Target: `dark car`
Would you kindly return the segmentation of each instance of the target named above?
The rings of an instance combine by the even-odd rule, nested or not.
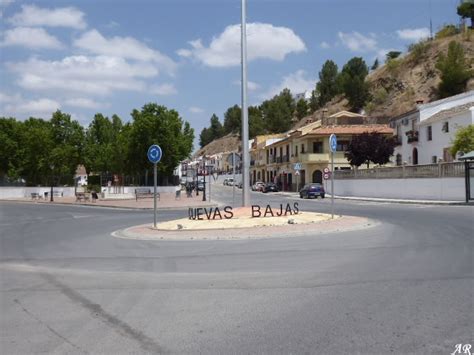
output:
[[[277,185],[273,183],[266,183],[262,191],[263,192],[265,193],[270,192],[278,192],[279,190]]]
[[[322,198],[326,197],[325,196],[325,192],[324,188],[321,184],[317,183],[313,183],[311,184],[307,184],[300,190],[299,195],[300,193],[300,198],[309,198],[313,197],[317,198],[319,196]]]

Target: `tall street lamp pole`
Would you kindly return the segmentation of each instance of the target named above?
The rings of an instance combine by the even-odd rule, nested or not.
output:
[[[53,193],[54,177],[54,165],[52,165],[54,164],[50,165],[51,171],[51,183],[50,198],[50,202],[54,202]]]
[[[242,76],[241,80],[242,102],[241,108],[242,116],[242,172],[241,170],[243,187],[242,196],[242,206],[250,206],[250,199],[249,168],[249,149],[248,144],[249,138],[248,127],[247,87],[247,53],[246,30],[246,0],[242,0],[241,29],[241,50]]]
[[[203,196],[202,201],[206,201],[206,175],[207,171],[206,166],[205,156],[203,156],[204,175],[203,188]]]

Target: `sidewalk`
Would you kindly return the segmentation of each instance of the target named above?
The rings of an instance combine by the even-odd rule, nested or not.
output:
[[[335,195],[333,198],[343,200],[361,201],[374,202],[391,203],[406,204],[414,204],[437,205],[466,205],[465,201],[454,201],[432,200],[423,200],[401,199],[382,198],[368,197],[363,197],[343,196]],[[276,194],[280,194],[288,197],[299,198],[299,194],[296,192],[279,192]],[[326,193],[325,199],[331,198],[331,195]],[[472,203],[468,204],[472,206]]]
[[[100,199],[95,202],[88,201],[86,202],[76,202],[76,197],[54,197],[54,203],[46,199],[32,200],[31,198],[13,199],[6,199],[0,201],[9,201],[42,204],[56,204],[71,205],[94,206],[115,208],[136,209],[145,209],[143,210],[153,209],[154,202],[153,198],[144,198],[136,200],[134,199],[112,199],[102,200]],[[199,196],[186,197],[186,195],[181,195],[181,199],[176,199],[174,193],[161,193],[160,198],[157,202],[157,210],[170,209],[187,209],[190,207],[213,207],[218,205],[214,202],[202,201],[202,195],[200,192]]]

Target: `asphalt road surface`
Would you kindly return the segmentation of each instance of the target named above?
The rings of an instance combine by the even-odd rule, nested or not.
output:
[[[273,239],[228,241],[138,241],[113,238],[110,233],[121,228],[153,221],[151,212],[100,208],[12,203],[0,202],[0,353],[5,354],[139,354],[143,353],[268,354],[452,354],[457,344],[473,344],[474,306],[473,260],[474,210],[473,206],[432,206],[336,201],[336,213],[370,217],[379,222],[375,227],[359,231]],[[329,212],[331,202],[327,199],[299,200],[302,210]],[[252,202],[291,203],[290,197],[252,192]],[[232,202],[232,188],[215,184],[212,199],[226,204]],[[187,211],[160,211],[158,220],[186,217]],[[235,201],[241,202],[239,189]],[[250,235],[252,230],[241,231]]]

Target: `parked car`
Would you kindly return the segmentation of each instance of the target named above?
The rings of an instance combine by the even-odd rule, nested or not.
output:
[[[322,198],[326,197],[325,196],[325,192],[324,188],[321,184],[317,183],[310,183],[312,184],[307,184],[299,191],[300,198],[309,198],[313,197],[316,198],[319,196]]]
[[[234,184],[234,179],[232,178],[228,178],[227,181],[226,185],[229,186],[233,186]]]
[[[242,181],[236,184],[236,186],[240,189],[244,188],[243,187],[243,185]]]
[[[278,192],[279,190],[277,185],[273,183],[266,183],[262,191],[263,192],[265,193],[270,192]]]
[[[255,191],[262,191],[265,185],[266,184],[260,181],[258,181],[253,185],[252,186],[252,190]]]

